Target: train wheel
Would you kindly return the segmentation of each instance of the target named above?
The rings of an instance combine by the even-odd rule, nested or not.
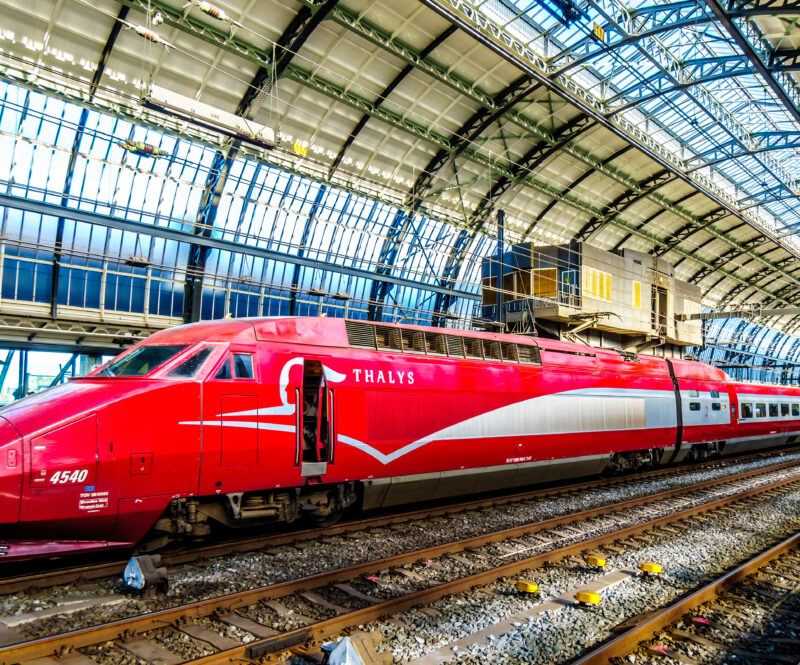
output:
[[[312,514],[312,518],[317,526],[322,527],[326,527],[331,526],[339,522],[344,513],[344,509],[334,509],[324,515],[316,515]]]

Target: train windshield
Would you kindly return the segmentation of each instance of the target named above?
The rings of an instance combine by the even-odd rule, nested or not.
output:
[[[188,347],[188,345],[155,345],[151,346],[142,346],[118,360],[112,362],[98,372],[96,376],[112,376],[123,377],[144,376],[163,364]]]

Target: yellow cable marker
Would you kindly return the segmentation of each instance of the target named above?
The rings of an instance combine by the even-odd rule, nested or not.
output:
[[[650,574],[660,574],[664,573],[664,571],[660,564],[652,562],[643,562],[639,567],[642,572]]]
[[[602,604],[602,601],[598,593],[593,591],[578,591],[575,595],[575,599],[578,603],[592,605]]]
[[[588,555],[585,559],[588,564],[598,567],[606,567],[606,558],[594,555]]]
[[[539,593],[538,583],[526,580],[518,580],[515,585],[517,590],[522,591],[528,593],[535,594]]]

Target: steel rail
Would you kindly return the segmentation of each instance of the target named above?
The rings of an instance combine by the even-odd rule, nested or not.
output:
[[[580,658],[571,662],[571,665],[598,665],[608,663],[611,658],[626,656],[638,647],[639,643],[650,638],[656,633],[678,620],[688,612],[707,602],[716,598],[718,591],[729,585],[744,579],[790,549],[797,547],[800,542],[800,533],[797,533],[778,544],[764,551],[703,587],[661,610],[649,619],[609,641]]]
[[[13,665],[117,639],[252,605],[262,600],[269,600],[355,578],[366,573],[438,557],[491,543],[637,506],[644,505],[761,475],[785,468],[800,467],[800,462],[788,462],[733,477],[708,481],[694,485],[591,509],[539,522],[359,564],[290,581],[230,594],[95,626],[19,643],[0,648],[0,665]],[[197,665],[220,664],[243,658],[256,659],[292,645],[331,635],[345,628],[370,621],[386,614],[403,611],[421,603],[429,602],[450,594],[540,565],[545,562],[573,554],[703,512],[800,481],[800,476],[793,476],[706,503],[702,503],[668,515],[575,543],[453,581],[409,594],[292,631],[225,650],[193,662]]]
[[[162,565],[173,566],[214,557],[255,551],[265,548],[345,534],[367,529],[393,525],[412,521],[511,504],[548,496],[558,496],[582,490],[624,485],[641,480],[655,479],[676,472],[687,473],[741,463],[769,456],[777,451],[759,452],[727,459],[718,459],[689,465],[669,466],[635,474],[549,487],[461,502],[350,521],[328,527],[317,527],[204,545],[185,551],[162,553]],[[76,562],[75,567],[51,569],[31,574],[15,575],[4,579],[0,575],[0,596],[35,588],[45,588],[63,584],[88,581],[121,575],[127,563],[126,559],[87,565]],[[800,446],[780,450],[780,454],[790,454],[800,451]]]

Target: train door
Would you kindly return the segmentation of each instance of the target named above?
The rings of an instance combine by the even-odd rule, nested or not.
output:
[[[242,474],[255,469],[258,462],[259,437],[258,390],[254,349],[231,347],[223,361],[203,384],[203,406],[201,480],[200,493],[229,492],[237,483],[241,484]]]
[[[329,386],[320,360],[305,359],[303,365],[303,376],[302,385],[296,389],[296,462],[300,467],[302,477],[318,477],[326,473],[328,464],[333,462],[335,437],[335,414],[336,406],[334,389]]]
[[[0,444],[0,525],[15,524],[18,520],[20,509],[23,473],[23,456],[22,441],[16,429],[4,418],[0,417],[0,435],[5,443]]]

